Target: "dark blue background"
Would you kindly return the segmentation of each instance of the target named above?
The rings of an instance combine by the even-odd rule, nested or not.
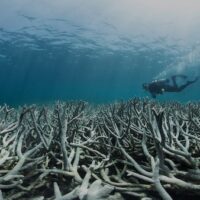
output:
[[[187,74],[191,78],[199,74],[200,64],[200,50],[198,41],[193,37],[187,35],[188,41],[181,38],[174,32],[172,37],[164,33],[156,34],[146,32],[134,35],[134,28],[136,33],[138,25],[131,27],[133,33],[123,35],[120,27],[116,28],[113,24],[109,24],[106,17],[101,25],[98,21],[93,20],[84,22],[73,20],[65,16],[57,16],[53,14],[52,19],[44,14],[41,20],[41,13],[37,14],[22,8],[22,4],[13,11],[8,7],[7,2],[3,0],[0,4],[1,8],[0,33],[0,104],[7,103],[13,105],[36,103],[48,103],[57,100],[85,100],[94,103],[99,103],[112,102],[117,100],[128,99],[135,97],[145,97],[150,95],[142,89],[142,83],[148,82],[157,77],[167,77],[175,73]],[[158,97],[158,100],[177,100],[185,102],[191,100],[200,100],[200,94],[199,93],[200,81],[177,94],[166,94]],[[157,30],[162,29],[162,25],[156,24]],[[96,26],[92,28],[86,27],[92,23]],[[13,15],[6,16],[7,12],[14,13]],[[60,25],[65,29],[58,30]],[[136,22],[140,25],[140,20]],[[193,31],[196,35],[198,31]],[[147,36],[151,36],[151,40]],[[190,41],[191,38],[195,40]],[[165,74],[161,76],[158,74]]]

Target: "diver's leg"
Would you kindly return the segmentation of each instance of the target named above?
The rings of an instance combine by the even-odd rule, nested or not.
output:
[[[179,92],[186,88],[187,86],[191,84],[192,83],[188,83],[187,81],[187,83],[183,85],[176,88],[175,92]]]
[[[175,88],[178,88],[177,82],[176,81],[177,75],[175,75],[171,77],[173,85],[171,85]]]
[[[196,82],[199,78],[199,76],[198,76],[192,81],[187,81],[187,83],[191,84]]]
[[[173,84],[174,87],[178,87],[177,84],[176,79],[179,78],[185,79],[189,77],[185,75],[177,74],[179,75],[174,75],[171,77]]]
[[[192,81],[188,81],[184,84],[181,86],[177,87],[177,92],[179,92],[186,88],[188,86],[194,83],[198,80],[199,77],[197,77]]]
[[[179,78],[185,79],[189,77],[185,75],[177,74],[179,75],[174,75],[171,77],[172,81],[174,87],[178,88],[177,82],[176,79]]]

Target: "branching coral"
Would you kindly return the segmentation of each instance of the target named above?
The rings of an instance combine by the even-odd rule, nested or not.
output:
[[[0,107],[0,199],[4,200],[25,199],[69,200],[73,199],[90,200],[116,199],[121,200],[132,197],[140,199],[152,199],[156,198],[167,200],[173,199],[180,194],[191,194],[200,195],[200,172],[199,168],[200,138],[200,103],[192,103],[183,105],[176,102],[160,103],[144,99],[134,99],[127,102],[121,102],[109,105],[93,107],[84,102],[58,102],[48,107],[33,106],[11,109],[6,105]]]

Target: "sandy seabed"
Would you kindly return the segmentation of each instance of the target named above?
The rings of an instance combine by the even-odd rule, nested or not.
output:
[[[52,105],[44,106],[35,105],[12,108],[6,105],[0,107],[0,200],[28,199],[35,200],[109,200],[140,199],[145,200],[162,199],[166,200],[175,199],[200,199],[200,172],[199,168],[200,154],[200,103],[181,104],[177,102],[160,103],[149,99],[134,99],[126,102],[119,102],[107,105],[93,106],[83,101],[75,102],[56,102]]]

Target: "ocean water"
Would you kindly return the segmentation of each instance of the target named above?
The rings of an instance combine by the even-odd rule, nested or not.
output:
[[[200,69],[200,2],[196,0],[170,0],[166,1],[158,0],[100,0],[28,0],[0,0],[0,104],[6,103],[14,106],[23,104],[40,103],[48,103],[57,100],[83,100],[93,103],[104,103],[130,99],[136,97],[152,97],[142,89],[142,84],[157,78],[165,78],[175,74],[185,74],[191,79],[199,75]],[[175,100],[183,102],[200,100],[200,80],[180,93],[166,94],[156,97],[161,101]]]

